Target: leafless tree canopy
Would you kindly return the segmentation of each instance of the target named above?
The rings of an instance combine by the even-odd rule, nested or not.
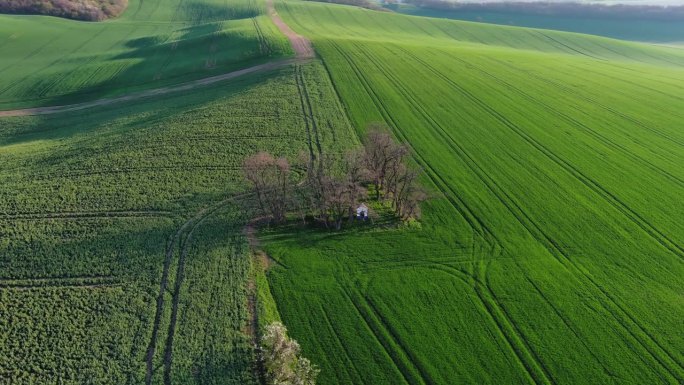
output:
[[[290,165],[286,158],[276,158],[265,152],[260,152],[245,159],[243,166],[243,171],[247,180],[251,182],[256,193],[259,206],[264,214],[270,216],[277,222],[284,220],[289,204],[291,188],[290,173]]]
[[[305,156],[300,156],[299,165],[305,172],[305,177],[297,182],[287,160],[283,158],[277,158],[263,151],[246,159],[243,168],[246,179],[251,182],[262,212],[277,222],[283,221],[288,212],[297,212],[303,221],[310,217],[329,228],[340,230],[346,218],[350,223],[356,215],[355,209],[368,198],[368,184],[374,185],[375,199],[390,202],[396,213],[402,220],[419,216],[419,205],[428,196],[419,184],[420,170],[410,165],[409,160],[410,151],[408,147],[395,141],[384,126],[374,125],[370,129],[362,148],[347,152],[342,158],[323,155],[315,162]]]
[[[128,0],[0,0],[0,12],[4,13],[21,14],[38,14],[62,17],[88,21],[99,21],[120,15],[126,8],[128,4]]]

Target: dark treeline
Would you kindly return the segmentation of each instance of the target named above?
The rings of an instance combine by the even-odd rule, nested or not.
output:
[[[318,159],[303,156],[293,167],[286,158],[277,158],[267,152],[260,152],[245,159],[243,166],[244,176],[251,184],[262,214],[276,223],[285,221],[287,213],[295,213],[305,222],[312,220],[329,228],[340,229],[345,221],[351,222],[355,219],[357,206],[370,199],[389,204],[400,219],[407,219],[419,216],[419,204],[428,197],[418,182],[420,171],[409,163],[410,152],[407,146],[395,142],[384,126],[375,126],[370,128],[362,147],[345,153],[343,157],[323,156]]]
[[[0,0],[0,13],[19,14],[36,14],[54,16],[87,21],[99,21],[118,16],[126,9],[129,0]]]
[[[587,4],[567,2],[507,2],[485,3],[466,3],[443,0],[404,0],[405,3],[428,9],[458,11],[503,12],[509,12],[555,16],[565,16],[589,18],[632,19],[649,20],[680,21],[684,20],[684,6],[629,5],[619,4],[612,5],[596,4]]]

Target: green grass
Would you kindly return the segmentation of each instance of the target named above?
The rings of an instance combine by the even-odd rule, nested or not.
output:
[[[125,14],[114,20],[98,23],[80,22],[41,16],[16,16],[0,15],[0,49],[4,53],[0,59],[0,110],[15,108],[72,103],[152,88],[215,75],[291,54],[291,48],[265,14],[265,6],[261,0],[241,0],[231,2],[229,7],[224,1],[216,0],[187,1],[183,0],[131,0]]]
[[[5,118],[0,120],[0,355],[0,379],[19,384],[84,384],[145,384],[146,357],[155,329],[152,384],[163,384],[167,372],[173,384],[253,384],[251,339],[244,334],[247,320],[246,286],[251,260],[242,228],[253,214],[247,198],[226,199],[246,191],[239,169],[244,156],[262,150],[293,157],[316,143],[307,133],[307,122],[316,120],[315,137],[328,138],[323,148],[348,147],[353,134],[322,65],[313,63],[233,80],[200,90],[87,110],[39,117]],[[158,317],[157,301],[166,265],[168,279]],[[300,97],[308,97],[315,110],[304,112]],[[168,350],[173,354],[168,368],[164,361]]]
[[[422,8],[406,4],[391,8],[396,12],[409,15],[442,18],[475,22],[507,25],[582,33],[627,40],[650,42],[684,42],[684,27],[677,21],[638,19],[632,17],[622,18],[610,18],[597,16],[587,17],[560,15],[547,15],[531,13],[523,9],[507,11],[483,10],[465,10],[453,11]]]
[[[374,231],[357,230],[341,234],[285,229],[261,234],[267,252],[280,263],[268,275],[283,320],[313,362],[321,366],[320,384],[450,384],[454,383],[619,384],[646,383],[678,384],[684,381],[684,339],[681,333],[684,305],[680,291],[684,281],[684,205],[683,133],[679,128],[684,106],[684,71],[681,51],[582,35],[376,13],[349,7],[285,1],[278,10],[296,31],[311,37],[359,134],[369,122],[385,121],[397,137],[410,145],[436,198],[425,204],[421,228]]]

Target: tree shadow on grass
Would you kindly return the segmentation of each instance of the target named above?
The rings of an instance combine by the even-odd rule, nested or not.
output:
[[[128,51],[115,56],[105,62],[97,62],[97,55],[85,57],[74,63],[74,68],[61,74],[61,78],[40,79],[31,77],[24,80],[35,83],[36,94],[22,100],[8,100],[1,104],[16,106],[46,106],[65,105],[124,95],[149,89],[163,87],[209,77],[264,63],[287,54],[276,47],[269,47],[258,29],[253,33],[245,33],[256,26],[250,21],[262,13],[257,9],[245,9],[238,7],[220,7],[216,5],[193,2],[182,6],[181,12],[187,17],[180,20],[188,25],[169,33],[141,37],[129,40],[124,44]],[[50,95],[51,89],[62,83],[68,83],[76,78],[80,80],[98,76],[100,71],[112,71],[113,75],[108,79],[58,95]]]

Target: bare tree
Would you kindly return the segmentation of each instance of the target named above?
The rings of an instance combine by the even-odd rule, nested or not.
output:
[[[369,127],[369,131],[364,142],[365,165],[373,179],[376,187],[376,198],[380,200],[380,191],[385,189],[388,177],[388,173],[395,169],[402,163],[409,153],[407,146],[396,143],[392,137],[383,125],[375,124]],[[392,190],[394,186],[390,186],[389,190]]]
[[[274,221],[279,222],[284,221],[291,198],[290,167],[288,160],[284,158],[276,158],[271,154],[264,152],[260,152],[245,159],[243,166],[243,171],[247,180],[251,182],[256,193],[259,206],[263,213],[272,217]]]
[[[393,182],[394,190],[392,194],[392,202],[398,216],[403,219],[407,219],[413,217],[418,217],[420,208],[419,204],[427,198],[427,194],[423,188],[418,184],[421,170],[410,167],[405,164],[401,164],[396,170],[393,177]]]

